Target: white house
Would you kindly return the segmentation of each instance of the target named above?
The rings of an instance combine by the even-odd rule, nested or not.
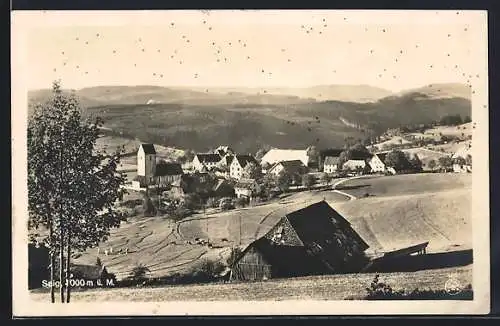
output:
[[[143,178],[145,184],[148,185],[154,183],[154,177],[156,174],[156,151],[153,144],[141,144],[138,150],[137,157],[137,175]]]
[[[348,170],[354,171],[358,169],[363,169],[366,167],[366,163],[365,160],[351,159],[350,159],[343,164],[343,169]]]
[[[258,189],[258,185],[254,179],[240,179],[238,181],[234,187],[235,193],[237,198],[245,197],[250,199],[255,193]]]
[[[323,167],[323,172],[328,173],[334,173],[337,171],[338,167],[339,157],[330,156],[326,156],[324,160]]]
[[[297,175],[301,175],[307,172],[307,167],[299,160],[293,160],[291,161],[285,161],[279,162],[273,165],[267,172],[268,173],[277,176],[283,171],[292,175],[297,174]]]
[[[230,165],[230,177],[236,179],[240,179],[242,176],[243,170],[249,163],[253,163],[259,167],[258,163],[253,156],[249,155],[234,155]]]
[[[221,157],[219,154],[211,153],[199,153],[201,154],[196,154],[193,160],[192,165],[194,169],[194,170],[199,172],[209,170],[217,165],[221,159]]]
[[[383,153],[378,153],[374,154],[368,162],[369,165],[371,169],[371,172],[376,173],[382,173],[386,172],[386,170],[385,159],[387,155],[387,151]]]
[[[302,150],[286,149],[271,149],[262,157],[261,162],[262,166],[266,163],[270,165],[274,165],[276,163],[283,161],[290,161],[299,160],[307,167],[309,163],[309,158],[307,149]]]

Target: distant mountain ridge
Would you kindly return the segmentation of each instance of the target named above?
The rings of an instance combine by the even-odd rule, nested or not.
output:
[[[264,145],[277,147],[302,149],[312,144],[327,148],[342,146],[347,138],[362,140],[402,125],[428,123],[435,121],[446,115],[459,114],[463,117],[471,115],[470,89],[466,85],[454,84],[436,84],[397,93],[369,102],[362,102],[334,100],[320,100],[290,95],[239,93],[237,88],[223,89],[229,93],[218,93],[213,90],[206,92],[183,88],[169,88],[153,86],[136,86],[126,87],[118,86],[85,88],[75,92],[86,111],[101,116],[106,126],[118,135],[171,147],[204,151],[225,143],[240,152],[254,152]],[[30,92],[30,102],[44,101],[50,97],[50,89]]]
[[[170,103],[194,105],[256,104],[261,105],[278,105],[330,101],[335,101],[361,103],[373,103],[387,97],[399,97],[414,93],[422,94],[427,97],[438,98],[452,98],[457,97],[470,99],[470,90],[466,85],[453,83],[444,83],[442,84],[432,84],[417,88],[394,93],[385,89],[368,85],[323,85],[301,88],[272,87],[268,88],[214,87],[205,88],[195,87],[167,87],[142,85],[144,86],[100,86],[83,88],[78,90],[66,90],[66,92],[74,92],[84,107],[121,104]],[[50,97],[50,89],[30,90],[28,96],[29,103],[42,102]]]

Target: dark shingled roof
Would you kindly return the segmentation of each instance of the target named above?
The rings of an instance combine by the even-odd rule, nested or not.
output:
[[[346,271],[353,268],[352,263],[357,264],[356,260],[351,262],[348,253],[356,255],[369,248],[368,244],[352,229],[350,223],[324,201],[319,202],[285,215],[267,234],[250,244],[243,252],[242,257],[253,248],[262,254],[265,260],[278,274],[286,276],[314,274],[318,273]],[[281,225],[285,226],[287,222],[300,239],[299,243],[275,243],[272,239],[276,226]]]
[[[253,163],[257,165],[258,165],[258,163],[255,158],[251,155],[235,155],[234,158],[237,159],[242,168],[246,168],[244,167],[249,163]]]
[[[301,160],[288,160],[290,161],[285,161],[277,162],[270,170],[274,169],[276,166],[281,165],[285,168],[284,169],[290,173],[299,173],[303,172],[306,167],[305,166],[302,162]]]
[[[181,166],[179,163],[163,162],[158,162],[156,166],[156,176],[178,175],[184,174]]]
[[[141,146],[146,154],[156,154],[156,151],[153,144],[147,143],[148,144],[144,143],[146,144],[141,144]]]
[[[385,159],[388,153],[389,152],[384,152],[382,153],[378,153],[374,154],[377,155],[381,161],[385,164]]]
[[[196,154],[196,157],[197,155],[199,161],[203,163],[204,162],[218,162],[221,160],[221,156],[219,154],[209,153],[206,153],[202,154]]]
[[[339,157],[338,157],[329,156],[325,157],[324,165],[337,165],[339,161]]]
[[[321,150],[319,153],[321,159],[323,159],[328,156],[332,157],[336,157],[340,156],[340,153],[342,153],[343,149],[324,149],[326,150]]]
[[[350,223],[336,211],[324,201],[319,202],[288,214],[286,216],[297,233],[303,242],[307,243],[313,241],[318,241],[319,238],[324,237],[330,237],[332,232],[333,223],[337,223],[341,229],[350,228]],[[363,245],[366,249],[369,247],[360,236],[354,233],[357,241]]]
[[[226,155],[223,159],[225,160],[225,164],[229,166],[231,164],[234,157],[234,155]]]

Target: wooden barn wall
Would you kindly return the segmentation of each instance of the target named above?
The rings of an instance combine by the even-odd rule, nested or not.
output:
[[[247,281],[269,279],[272,277],[272,268],[264,258],[255,248],[250,248],[238,262],[234,267],[232,271],[231,278],[233,280]]]

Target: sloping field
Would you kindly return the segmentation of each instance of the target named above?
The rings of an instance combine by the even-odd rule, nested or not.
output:
[[[361,199],[336,206],[337,210],[343,215],[348,217],[353,227],[370,246],[369,251],[389,251],[423,242],[429,241],[428,251],[438,252],[456,249],[472,248],[471,205],[471,191],[466,189],[455,189],[446,191],[421,194]]]
[[[345,201],[346,197],[330,191],[312,191],[293,194],[281,201],[254,207],[210,214],[197,214],[179,222],[175,223],[164,217],[141,218],[137,217],[125,222],[117,229],[113,229],[108,241],[100,246],[99,256],[96,248],[90,249],[74,261],[83,264],[95,264],[97,255],[110,272],[117,274],[118,279],[128,276],[129,272],[140,263],[146,266],[151,270],[150,276],[157,277],[168,275],[175,272],[181,272],[192,268],[200,259],[225,260],[232,246],[240,246],[240,219],[241,221],[241,245],[246,245],[265,233],[285,214],[317,201],[324,199],[331,203]],[[221,248],[209,248],[205,245],[190,244],[196,238],[209,238],[211,242]],[[113,253],[106,256],[103,250],[113,248]],[[128,254],[122,254],[118,251],[128,249]]]
[[[336,188],[357,197],[361,197],[367,193],[371,196],[390,196],[407,195],[438,192],[446,190],[461,189],[469,189],[472,185],[472,177],[470,174],[440,173],[432,173],[427,174],[418,174],[400,175],[379,177],[377,176],[348,180]]]
[[[290,279],[276,279],[263,282],[218,284],[171,286],[136,288],[95,289],[80,292],[74,291],[71,296],[72,302],[119,301],[153,302],[170,301],[211,301],[230,300],[234,301],[245,300],[331,300],[362,299],[366,294],[365,288],[370,286],[375,274],[347,274],[296,278]],[[388,284],[395,290],[405,289],[410,290],[417,288],[421,289],[442,290],[451,273],[463,287],[472,283],[472,270],[471,266],[401,273],[387,273],[380,276],[380,281]],[[51,298],[48,293],[31,293],[31,299],[38,301],[47,301]]]
[[[443,251],[461,248],[471,248],[472,235],[471,222],[471,188],[472,176],[467,174],[415,174],[384,177],[378,177],[349,180],[340,187],[344,192],[360,197],[367,193],[375,197],[361,198],[357,200],[337,205],[334,207],[351,222],[354,228],[370,246],[370,251],[387,251],[430,240],[428,250],[433,251]]]
[[[345,183],[343,191],[354,195],[359,199],[350,201],[347,197],[331,191],[308,191],[295,193],[278,201],[258,206],[224,212],[197,214],[176,223],[164,217],[134,218],[113,230],[109,240],[101,246],[101,252],[99,256],[110,272],[117,273],[118,278],[125,277],[137,264],[143,264],[151,270],[151,276],[159,277],[188,270],[194,266],[202,259],[225,260],[232,246],[245,246],[266,233],[286,213],[324,199],[352,223],[353,227],[370,246],[369,251],[385,251],[411,245],[417,242],[430,241],[429,246],[430,251],[441,251],[452,249],[470,248],[471,238],[471,210],[470,175],[454,174],[420,174],[383,177],[371,177],[352,180]],[[97,249],[91,249],[77,259],[77,263],[94,264],[97,256]],[[209,248],[205,245],[189,244],[196,238],[209,239],[217,248]],[[113,247],[113,253],[107,256],[103,254],[104,249]],[[128,248],[128,254],[118,254],[119,249]],[[365,198],[359,198],[366,192],[376,196]]]

